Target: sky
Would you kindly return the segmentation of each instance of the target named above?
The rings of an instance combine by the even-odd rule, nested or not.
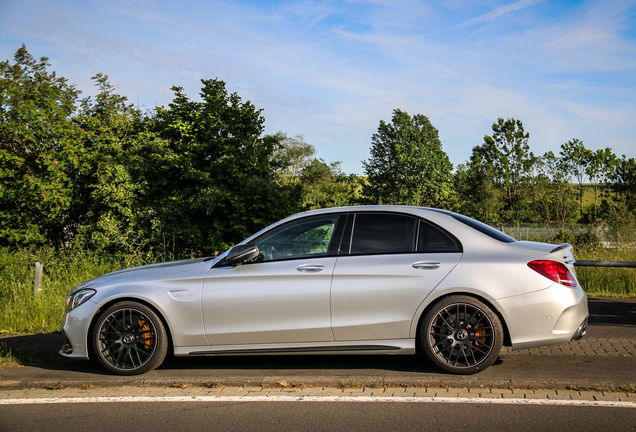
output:
[[[12,61],[16,51],[23,43],[34,57],[48,56],[51,70],[73,82],[85,97],[96,94],[92,77],[100,72],[108,75],[117,92],[145,108],[168,105],[175,96],[170,87],[179,85],[190,98],[198,101],[202,78],[225,80],[228,89],[263,110],[266,133],[285,132],[289,137],[301,134],[327,162],[341,161],[344,172],[363,174],[362,161],[369,159],[371,142],[381,120],[389,122],[395,109],[427,116],[438,131],[444,149],[454,165],[466,162],[499,117],[521,119],[534,155],[560,151],[560,145],[576,137],[592,150],[609,147],[619,156],[636,157],[636,0],[600,0],[578,1],[554,0],[350,0],[346,1],[182,0],[0,0],[0,60]]]

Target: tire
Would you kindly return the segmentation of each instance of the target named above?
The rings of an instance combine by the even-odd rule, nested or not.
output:
[[[125,301],[114,304],[104,311],[99,317],[94,327],[92,337],[92,345],[96,358],[100,364],[113,373],[121,375],[135,375],[144,373],[159,367],[166,356],[168,343],[167,333],[162,321],[154,311],[142,304],[131,301]]]
[[[421,324],[421,343],[427,357],[438,367],[450,373],[466,375],[473,374],[483,370],[490,366],[498,358],[503,342],[503,330],[500,319],[487,305],[472,296],[448,296],[434,304],[425,314]]]

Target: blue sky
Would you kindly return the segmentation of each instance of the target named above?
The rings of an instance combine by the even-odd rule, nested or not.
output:
[[[238,1],[0,0],[0,59],[13,61],[13,55],[23,42],[34,57],[48,56],[53,70],[76,85],[87,96],[95,93],[90,78],[100,71],[108,75],[117,92],[148,108],[169,103],[172,99],[171,86],[181,86],[192,99],[198,98],[200,79],[218,78],[226,81],[228,89],[263,109],[267,134],[282,131],[290,135],[303,134],[325,161],[342,160],[344,172],[363,174],[361,161],[368,159],[371,138],[381,120],[390,121],[394,109],[427,115],[438,131],[445,151],[455,165],[467,161],[474,146],[481,144],[498,117],[521,119],[530,137],[530,147],[538,156],[549,150],[558,152],[562,143],[577,137],[590,149],[610,147],[618,155],[636,156],[636,0],[602,0],[580,1],[548,0],[465,0]]]

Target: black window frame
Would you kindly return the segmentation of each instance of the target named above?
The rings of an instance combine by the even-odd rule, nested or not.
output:
[[[355,256],[378,255],[411,254],[424,254],[457,253],[463,253],[463,246],[460,240],[454,235],[447,230],[443,228],[431,221],[420,216],[409,213],[395,212],[371,211],[361,211],[359,212],[351,212],[348,216],[341,243],[339,256]],[[377,252],[351,253],[351,248],[355,225],[355,221],[358,214],[383,214],[404,216],[413,218],[416,222],[414,235],[415,236],[413,249],[411,251],[383,252]],[[422,251],[418,251],[418,246],[421,224],[427,224],[434,229],[438,230],[443,234],[449,237],[455,244],[456,250]]]

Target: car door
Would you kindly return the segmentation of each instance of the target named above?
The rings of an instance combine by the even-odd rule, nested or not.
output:
[[[360,212],[352,216],[343,237],[343,246],[333,274],[331,299],[332,327],[335,341],[408,338],[413,317],[419,305],[460,260],[462,253],[461,243],[453,236],[438,226],[408,214]]]
[[[210,345],[318,342],[333,341],[330,317],[330,287],[339,241],[334,238],[340,215],[330,215],[299,219],[274,228],[253,241],[260,251],[259,257],[252,262],[233,267],[226,266],[211,269],[205,277],[202,299],[203,316],[206,335]]]

